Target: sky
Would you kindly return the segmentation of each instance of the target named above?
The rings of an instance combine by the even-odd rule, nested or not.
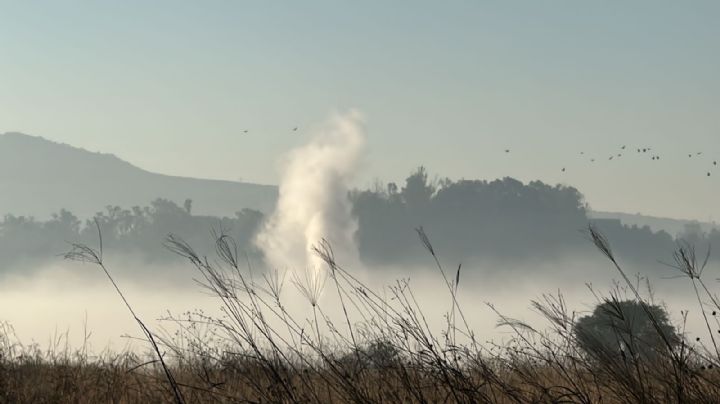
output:
[[[454,179],[493,179],[504,176],[577,186],[593,209],[720,221],[720,169],[713,170],[712,161],[720,158],[720,1],[632,1],[579,2],[575,1],[394,1],[269,1],[93,1],[53,2],[0,0],[0,132],[20,131],[96,151],[112,153],[144,169],[165,174],[276,184],[279,180],[278,162],[283,154],[310,141],[316,127],[334,113],[358,109],[364,116],[367,149],[355,185],[370,186],[377,180],[401,182],[416,166],[425,165],[432,175]],[[626,151],[649,146],[662,160]],[[607,159],[622,151],[623,158]]]

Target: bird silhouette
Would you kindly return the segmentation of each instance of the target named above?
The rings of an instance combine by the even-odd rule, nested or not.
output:
[[[643,148],[637,148],[635,149],[637,153],[646,153],[650,152],[650,160],[655,161],[659,161],[662,156],[651,153],[652,149],[651,147],[645,147]],[[608,160],[618,159],[622,158],[624,153],[612,153],[608,158]],[[688,159],[696,156],[700,156],[705,153],[703,151],[694,152],[688,153]],[[632,146],[628,149],[627,145],[620,146],[620,150],[633,150]],[[577,152],[580,154],[578,155],[587,156],[584,150]],[[563,173],[567,172],[567,167],[561,167],[561,172]],[[713,159],[712,164],[714,166],[718,166],[718,161]],[[712,177],[712,172],[707,170],[706,175],[708,177]],[[596,158],[588,158],[589,162],[594,163],[596,160]],[[504,150],[505,153],[510,153],[511,150],[509,148]],[[292,131],[296,131],[299,127],[295,127]],[[247,133],[247,129],[243,132]]]
[[[296,127],[295,127],[291,130],[296,131],[298,130],[298,129],[297,125]]]
[[[717,165],[717,161],[713,161],[713,165],[717,166],[715,165]]]

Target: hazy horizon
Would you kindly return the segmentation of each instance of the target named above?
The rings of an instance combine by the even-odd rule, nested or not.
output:
[[[563,4],[548,2],[518,4],[424,3],[409,7],[374,2],[356,5],[321,1],[296,4],[157,2],[92,3],[77,7],[50,3],[41,9],[29,3],[4,4],[0,21],[0,48],[7,63],[0,64],[0,130],[29,133],[96,151],[111,152],[142,168],[164,174],[278,184],[278,157],[311,139],[314,129],[332,113],[357,108],[366,115],[368,147],[354,181],[361,187],[379,179],[398,182],[418,164],[452,179],[510,177],[579,186],[596,209],[710,221],[718,217],[718,174],[706,178],[711,160],[720,158],[717,74],[720,67],[716,2],[700,1],[689,4],[649,1],[626,4]],[[607,161],[625,144],[629,150],[649,146],[663,158],[659,161],[628,153],[620,160]],[[199,154],[208,157],[187,165],[188,158]],[[701,151],[704,155],[689,160],[687,154]]]
[[[636,220],[632,220],[632,216],[641,216],[648,219],[658,219],[663,220],[667,219],[677,221],[697,221],[707,225],[714,226],[716,222],[712,217],[706,218],[690,217],[658,216],[642,211],[633,212],[629,211],[606,211],[599,209],[594,209],[594,205],[590,204],[591,212],[599,213],[599,217],[623,217],[623,222],[631,225],[638,224],[642,226],[648,223],[642,219]],[[112,156],[122,161],[127,161],[121,156],[117,155],[111,151],[92,151],[76,145],[51,140],[40,135],[15,131],[11,132],[0,133],[0,136],[16,134],[33,138],[37,138],[87,152],[89,153]],[[219,179],[205,178],[198,176],[175,176],[171,174],[160,172],[150,171],[140,166],[134,165],[132,166],[152,174],[158,174],[170,177],[186,178],[196,180],[214,180],[246,183],[264,186],[270,186],[277,187],[278,184],[273,183],[269,184],[261,184],[240,179]],[[383,184],[395,181],[382,178],[376,178],[374,184],[365,184],[366,187],[372,187],[379,183]],[[448,178],[440,173],[432,172],[433,180],[438,180]],[[42,218],[51,212],[35,212],[29,214]],[[669,231],[672,235],[681,230],[681,224],[675,224],[670,227],[679,229],[675,231]],[[493,180],[493,178],[473,178],[480,180]],[[665,228],[649,225],[655,230]],[[528,182],[539,179],[529,179]],[[63,207],[55,207],[52,209],[59,209]],[[582,191],[582,187],[575,187]],[[356,187],[362,185],[355,183]],[[17,212],[6,212],[12,214]],[[567,185],[574,186],[572,183]],[[500,177],[494,179],[500,179]]]

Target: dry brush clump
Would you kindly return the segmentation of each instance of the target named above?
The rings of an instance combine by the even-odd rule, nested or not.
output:
[[[441,330],[432,328],[408,279],[398,280],[383,293],[370,288],[337,263],[330,244],[323,240],[313,249],[326,265],[324,269],[288,274],[272,271],[257,274],[242,256],[232,238],[220,231],[215,234],[216,258],[200,257],[188,243],[171,234],[165,245],[196,268],[200,285],[218,299],[222,314],[215,316],[199,311],[163,318],[175,332],[153,332],[135,315],[129,302],[122,298],[144,334],[149,348],[147,355],[109,353],[92,358],[65,348],[62,355],[22,346],[12,340],[9,327],[4,329],[0,355],[0,399],[4,402],[276,402],[288,403],[367,402],[550,403],[568,402],[597,403],[716,402],[720,394],[720,357],[714,334],[720,327],[715,315],[720,306],[702,277],[707,260],[698,260],[692,246],[680,243],[671,265],[690,281],[710,336],[704,341],[689,341],[682,327],[672,327],[660,306],[641,294],[639,283],[627,276],[604,236],[590,226],[586,234],[607,258],[623,281],[607,296],[598,296],[597,324],[577,315],[568,308],[562,294],[546,295],[531,304],[534,310],[542,314],[549,324],[542,330],[504,315],[500,309],[488,304],[498,315],[498,325],[512,330],[513,339],[501,345],[477,341],[457,294],[462,282],[462,267],[447,272],[424,230],[418,229],[419,238],[432,257],[447,295],[448,310]],[[101,267],[122,297],[122,293],[102,261],[102,252],[77,245],[69,258],[83,259]],[[285,296],[289,285],[305,299],[309,316],[294,315]],[[335,307],[324,307],[320,296],[332,296]]]

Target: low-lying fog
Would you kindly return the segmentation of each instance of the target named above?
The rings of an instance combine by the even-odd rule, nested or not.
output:
[[[439,333],[445,322],[444,316],[451,308],[450,294],[430,255],[426,267],[362,267],[353,236],[358,227],[347,198],[352,177],[361,165],[365,139],[360,114],[353,112],[331,119],[311,142],[289,153],[285,160],[277,207],[255,240],[271,267],[296,269],[321,266],[321,261],[309,250],[324,237],[332,240],[338,262],[380,295],[392,299],[392,294],[385,287],[407,278],[431,328]],[[20,341],[25,344],[36,343],[46,347],[67,332],[70,347],[81,347],[87,330],[92,351],[97,352],[107,348],[117,351],[129,345],[137,349],[147,349],[143,343],[125,336],[139,337],[142,333],[101,269],[94,265],[58,260],[42,268],[4,268],[0,289],[1,320],[13,326]],[[527,258],[512,259],[512,255],[497,261],[463,261],[457,297],[468,321],[480,341],[491,339],[498,341],[509,337],[509,330],[495,327],[498,317],[485,303],[490,303],[504,315],[526,321],[541,330],[547,326],[530,308],[531,302],[545,294],[563,293],[568,309],[581,315],[590,312],[598,300],[586,284],[591,283],[596,294],[605,295],[615,287],[614,279],[621,279],[615,268],[588,243],[588,252],[537,262]],[[199,275],[189,263],[158,266],[144,264],[127,256],[107,256],[104,262],[135,311],[153,332],[160,333],[164,326],[172,333],[172,322],[158,320],[170,314],[178,315],[201,308],[208,315],[220,316],[221,302],[192,281]],[[703,333],[698,305],[687,278],[668,279],[678,274],[657,263],[657,268],[641,270],[630,265],[623,267],[629,276],[647,276],[654,288],[656,303],[667,303],[672,322],[681,324],[681,310],[690,310],[687,326],[690,333]],[[281,301],[301,324],[311,315],[310,303],[298,293],[291,276],[287,275]],[[334,287],[328,283],[320,300],[320,309],[338,324],[344,324]],[[461,257],[446,256],[438,251],[448,277],[454,278]],[[362,319],[351,309],[351,321],[358,322]],[[256,281],[261,278],[259,266],[254,275]]]
[[[91,350],[97,353],[106,348],[118,351],[128,347],[145,350],[147,345],[127,337],[141,337],[142,333],[101,269],[93,264],[59,261],[29,275],[6,277],[0,284],[0,307],[4,307],[2,320],[13,326],[19,341],[26,345],[34,342],[45,347],[67,334],[70,346],[76,348],[83,344],[85,330],[90,333],[89,341]],[[507,316],[523,320],[541,329],[548,325],[530,307],[531,300],[541,298],[543,294],[563,293],[569,310],[581,314],[589,312],[597,301],[586,285],[591,282],[596,293],[606,295],[614,286],[613,279],[621,279],[614,267],[599,254],[595,256],[571,259],[555,263],[541,263],[521,268],[506,265],[498,272],[498,263],[464,263],[461,272],[458,299],[471,326],[481,341],[492,339],[499,342],[510,337],[508,329],[495,327],[498,317],[485,303],[490,303]],[[159,320],[171,313],[177,316],[200,308],[207,314],[219,316],[221,303],[192,280],[200,275],[188,263],[167,268],[151,267],[107,257],[106,264],[122,291],[137,313],[155,333],[162,333],[162,329],[174,330],[171,322]],[[451,308],[450,296],[439,272],[430,265],[432,258],[428,256],[428,266],[424,268],[346,268],[380,295],[385,295],[392,305],[391,293],[382,286],[393,285],[397,279],[409,278],[412,289],[432,328],[439,333],[444,324],[444,316]],[[650,277],[657,303],[666,303],[674,324],[681,324],[681,310],[689,310],[688,333],[705,334],[696,300],[691,293],[691,286],[686,278],[667,279],[676,273],[659,265],[657,274]],[[291,276],[287,276],[282,297],[283,303],[300,321],[312,316],[310,303],[298,293]],[[338,324],[343,324],[333,285],[327,282],[319,307]],[[456,262],[445,262],[449,278],[455,276]],[[254,275],[256,281],[262,277],[256,268]],[[350,311],[354,321],[362,320]],[[642,280],[640,289],[647,291]],[[625,268],[632,275],[632,268]]]

